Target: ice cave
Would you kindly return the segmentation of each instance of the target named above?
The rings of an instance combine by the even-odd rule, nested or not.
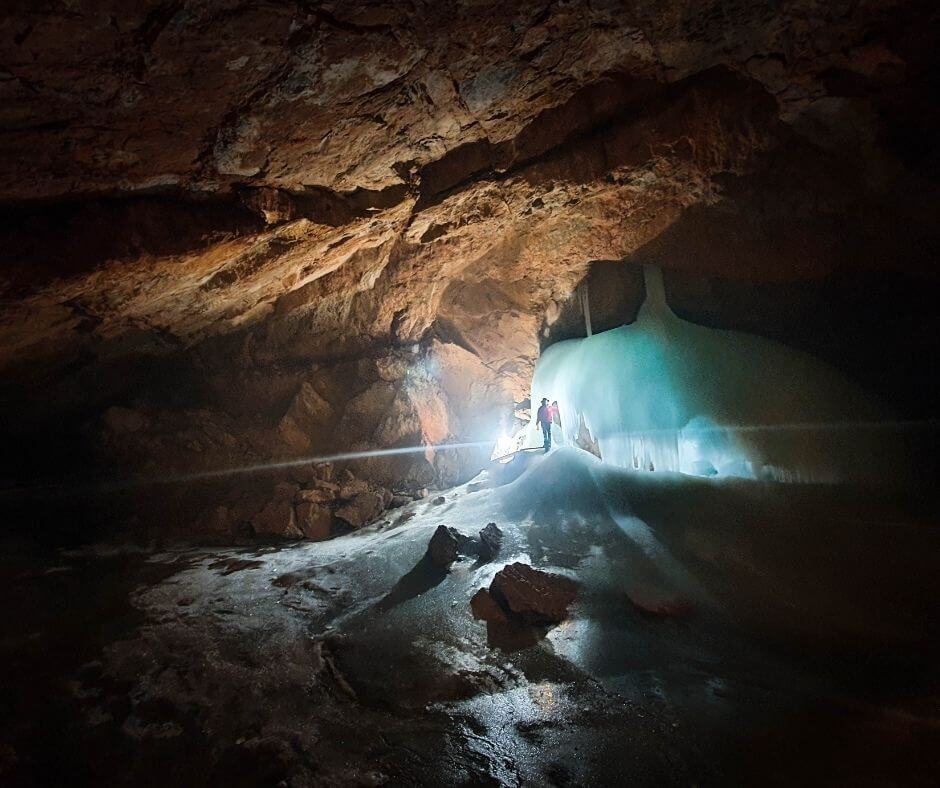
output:
[[[899,452],[891,412],[836,371],[808,355],[768,339],[739,332],[709,329],[677,318],[667,305],[660,270],[645,268],[645,297],[635,323],[580,339],[570,339],[550,346],[537,362],[530,402],[546,399],[559,402],[558,442],[576,445],[583,428],[596,440],[603,460],[620,467],[707,476],[729,476],[780,481],[818,482],[865,481],[882,482],[903,473],[903,454]],[[534,419],[517,444],[538,446],[542,437]]]
[[[12,1],[0,16],[0,709],[0,786],[272,786],[930,786],[940,773],[940,405],[934,371],[940,354],[940,6],[927,0],[414,0],[133,0]]]

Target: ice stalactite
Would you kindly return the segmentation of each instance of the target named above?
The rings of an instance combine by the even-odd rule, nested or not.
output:
[[[583,424],[591,431],[605,461],[625,468],[791,481],[827,482],[881,478],[898,470],[898,455],[884,431],[891,416],[872,398],[822,361],[772,340],[740,332],[707,328],[679,319],[667,305],[660,270],[646,268],[646,298],[635,323],[583,339],[560,342],[548,348],[537,364],[532,390],[533,406],[544,397],[559,403],[563,425],[554,429],[556,442],[574,444]],[[527,446],[539,445],[542,439],[533,423],[526,436]]]

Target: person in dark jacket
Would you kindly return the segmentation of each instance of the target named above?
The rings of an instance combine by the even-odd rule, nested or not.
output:
[[[549,451],[551,447],[551,430],[553,418],[553,408],[549,403],[548,398],[542,398],[540,407],[537,412],[537,421],[542,430],[544,440],[543,445],[545,452]]]

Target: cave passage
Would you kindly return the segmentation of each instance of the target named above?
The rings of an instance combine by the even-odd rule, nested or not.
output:
[[[934,0],[525,0],[282,2],[75,0],[6,3],[0,22],[0,784],[3,788],[215,786],[297,788],[361,786],[934,786],[940,773],[940,408],[934,376],[940,352],[940,5]]]

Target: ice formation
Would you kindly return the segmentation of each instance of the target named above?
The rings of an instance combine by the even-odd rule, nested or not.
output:
[[[638,470],[666,470],[701,476],[721,475],[788,481],[824,482],[871,479],[882,476],[898,460],[887,457],[890,450],[881,427],[890,418],[877,402],[821,361],[780,343],[746,333],[707,328],[679,319],[667,306],[660,270],[646,268],[646,298],[635,323],[586,338],[561,342],[549,347],[537,364],[532,389],[533,408],[544,396],[559,403],[562,423],[553,429],[556,444],[574,444],[582,422],[597,441],[604,462]],[[534,423],[521,438],[529,447],[542,444]]]

